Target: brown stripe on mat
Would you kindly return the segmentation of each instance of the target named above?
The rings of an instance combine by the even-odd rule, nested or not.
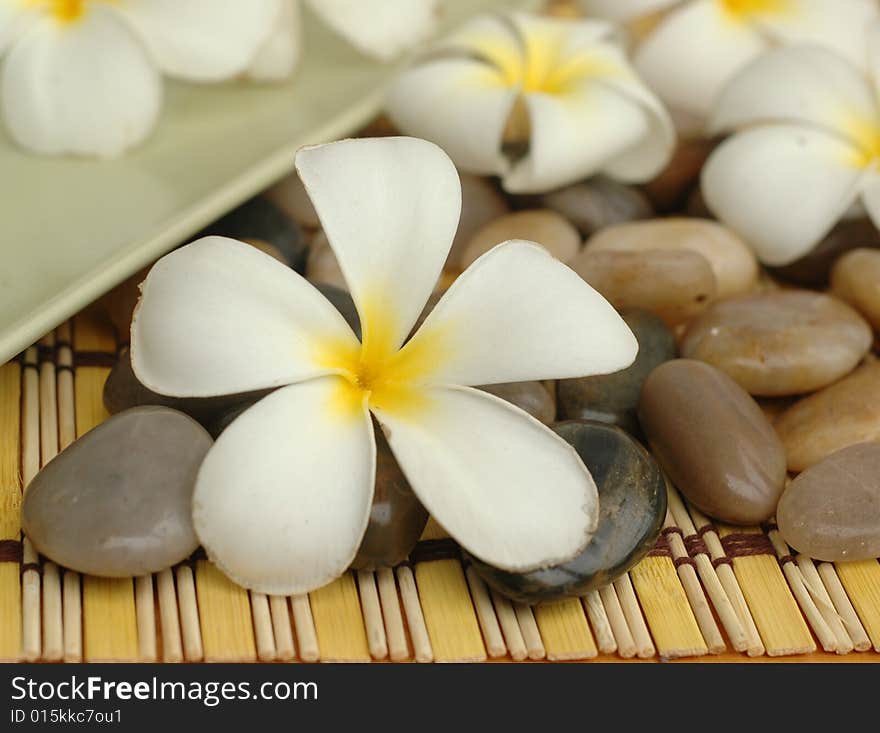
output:
[[[20,467],[21,365],[14,361],[0,366],[0,537],[3,541],[5,560],[0,563],[0,617],[3,621],[0,625],[0,661],[14,661],[20,659],[22,654],[22,631],[21,576],[18,564],[21,560],[20,525],[20,508],[22,493]]]

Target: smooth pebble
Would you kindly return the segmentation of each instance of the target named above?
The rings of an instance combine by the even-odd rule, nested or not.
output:
[[[880,250],[876,249],[859,248],[849,252],[838,259],[832,269],[830,278],[832,293],[848,303],[863,315],[871,324],[875,330],[880,328]]]
[[[632,221],[651,218],[653,214],[651,203],[639,189],[600,176],[542,195],[539,200],[541,206],[557,212],[577,227],[583,236],[588,236],[605,227]]]
[[[479,389],[490,393],[516,406],[545,424],[549,425],[555,421],[556,405],[552,393],[539,381],[519,382],[480,386]]]
[[[582,241],[579,233],[573,225],[558,213],[545,209],[533,209],[511,213],[493,220],[474,233],[465,248],[459,264],[464,269],[498,244],[508,240],[521,239],[535,242],[543,246],[555,257],[564,262],[570,261],[580,250]]]

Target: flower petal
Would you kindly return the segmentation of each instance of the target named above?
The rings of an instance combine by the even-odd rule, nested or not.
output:
[[[624,21],[646,15],[673,6],[681,0],[627,0],[623,2],[619,0],[579,0],[578,4],[588,15],[618,21]]]
[[[875,0],[799,0],[788,9],[780,12],[762,14],[755,17],[755,24],[776,42],[781,44],[816,43],[834,51],[861,69],[867,68],[868,61],[865,29],[878,19],[878,9]]]
[[[848,137],[858,144],[867,123],[876,119],[877,109],[872,89],[866,77],[844,59],[833,52],[817,46],[791,46],[770,51],[748,65],[732,79],[718,99],[711,116],[709,131],[713,134],[727,132],[742,126],[768,121],[803,123],[820,127],[834,134]]]
[[[863,174],[862,168],[855,164],[859,151],[842,140],[810,127],[789,125],[757,127],[737,134],[714,151],[703,169],[702,189],[707,205],[720,219],[750,243],[763,263],[776,266],[790,263],[809,251],[831,228],[856,199]]]
[[[326,23],[363,53],[385,61],[392,59],[402,51],[424,41],[435,31],[438,12],[438,0],[371,0],[367,2],[360,0],[308,0],[310,8]]]
[[[161,80],[143,49],[124,26],[102,8],[93,8],[76,20],[62,25],[49,16],[34,21],[23,36],[10,49],[3,66],[2,81],[3,114],[10,133],[19,144],[40,153],[115,156],[144,139],[154,126],[161,106]]]
[[[259,81],[278,81],[286,79],[291,75],[298,64],[302,48],[302,33],[299,0],[282,0],[278,19],[269,37],[258,50],[246,72],[249,78]]]
[[[161,70],[167,74],[192,81],[205,82],[227,79],[244,71],[252,61],[279,18],[280,0],[145,0],[127,0],[112,7],[124,18],[143,41]]]
[[[432,515],[466,550],[496,567],[516,571],[551,565],[571,558],[586,545],[596,527],[598,507],[597,489],[588,471],[572,447],[531,416],[495,396],[467,387],[435,387],[423,389],[429,406],[413,416],[382,412],[377,414],[393,452],[417,496]]]
[[[335,403],[341,377],[327,377],[283,388],[266,397],[233,421],[211,448],[199,472],[193,496],[194,528],[208,555],[234,582],[261,592],[280,595],[309,592],[333,580],[345,571],[355,556],[367,526],[373,495],[376,450],[369,414],[363,405],[352,411]]]
[[[342,316],[312,285],[294,271],[252,247],[234,240],[209,236],[166,255],[153,266],[142,286],[142,295],[132,323],[131,338],[132,366],[141,383],[157,393],[182,397],[218,396],[281,386],[334,372],[324,364],[327,346],[358,349],[358,343]]]
[[[38,9],[30,8],[22,3],[3,1],[0,4],[0,55],[6,50],[7,46],[22,35],[38,15]]]
[[[424,381],[439,384],[479,385],[532,380],[577,377],[618,371],[633,363],[638,347],[635,337],[610,304],[569,268],[551,256],[541,247],[526,241],[510,241],[497,246],[478,259],[450,287],[400,354],[402,360],[426,353],[432,354]]]
[[[501,150],[502,136],[519,90],[506,86],[500,71],[485,61],[466,58],[443,58],[416,65],[400,74],[390,88],[386,102],[387,113],[397,128],[404,132],[433,141],[445,150],[461,171],[485,175],[505,173],[509,165]]]
[[[359,313],[365,341],[372,340],[390,353],[404,342],[437,282],[457,227],[461,205],[461,190],[458,175],[448,156],[434,144],[416,138],[392,137],[376,139],[356,139],[303,148],[296,155],[296,166],[338,260]]]
[[[640,45],[635,54],[635,65],[641,77],[670,107],[701,118],[707,115],[716,96],[732,75],[765,49],[766,43],[748,24],[733,22],[726,16],[721,3],[714,0],[694,0],[672,11]]]

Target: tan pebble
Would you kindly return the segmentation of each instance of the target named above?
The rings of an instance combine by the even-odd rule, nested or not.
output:
[[[833,293],[850,304],[866,317],[875,329],[880,329],[880,250],[863,248],[858,248],[839,258],[831,270],[831,288]]]
[[[880,362],[870,361],[846,377],[824,389],[800,400],[778,417],[774,424],[785,449],[789,472],[800,472],[841,448],[865,441],[880,442]]]
[[[837,298],[807,290],[781,290],[777,292],[746,295],[715,303],[690,325],[681,347],[682,356],[707,362],[724,371],[752,395],[777,396],[800,394],[822,388],[852,371],[871,347],[872,335],[869,326],[855,311]]]
[[[471,239],[478,230],[492,221],[509,213],[509,208],[504,197],[486,178],[468,174],[460,174],[462,193],[462,208],[458,228],[447,261],[447,267],[460,267],[465,250]]]
[[[466,268],[483,254],[502,242],[514,239],[521,239],[535,242],[545,247],[553,256],[564,262],[570,261],[581,249],[581,238],[576,228],[558,213],[544,209],[534,209],[512,213],[498,218],[478,230],[473,236],[466,247],[461,262],[462,269]]]
[[[323,283],[335,286],[347,291],[348,286],[334,253],[330,247],[325,234],[320,230],[312,240],[306,265],[306,278],[310,281],[316,283]]]
[[[727,228],[715,222],[703,219],[669,218],[634,222],[607,228],[597,233],[586,242],[586,249],[597,251],[606,250],[643,251],[656,250],[689,250],[703,255],[708,261],[716,277],[718,297],[723,298],[749,291],[754,285],[758,275],[757,259],[747,245]]]
[[[653,312],[672,327],[701,313],[716,296],[716,280],[710,264],[701,254],[686,250],[674,251],[660,250],[638,251],[597,251],[588,248],[570,263],[572,268],[619,310],[637,308]]]
[[[320,226],[320,221],[303,184],[295,171],[279,181],[265,192],[265,196],[295,221],[306,228],[316,228]]]

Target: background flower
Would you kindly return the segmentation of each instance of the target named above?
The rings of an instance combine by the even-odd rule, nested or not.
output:
[[[445,149],[463,172],[501,175],[504,188],[512,192],[540,192],[599,173],[630,183],[648,180],[661,170],[671,155],[675,135],[664,108],[632,72],[610,26],[602,22],[562,20],[517,13],[509,16],[479,16],[400,75],[390,90],[387,107],[391,119],[403,132],[430,139]]]
[[[659,17],[639,44],[634,56],[634,63],[641,76],[671,109],[685,132],[699,133],[713,102],[727,81],[746,64],[768,49],[780,44],[811,42],[826,46],[861,66],[867,63],[865,30],[879,14],[875,0],[678,0],[641,0],[634,4],[621,1],[612,3],[607,0],[579,0],[585,10],[598,16],[631,19],[667,7],[669,12]],[[628,6],[632,12],[623,13]]]
[[[875,80],[836,54],[817,46],[792,46],[767,53],[740,72],[724,90],[712,115],[710,130],[713,134],[735,131],[734,135],[713,152],[702,172],[702,190],[707,205],[722,221],[742,235],[753,246],[763,263],[784,266],[810,251],[854,203],[862,202],[876,225],[880,223],[880,115]]]
[[[1,1],[0,6],[0,53],[7,52],[2,72],[2,113],[11,136],[21,145],[38,153],[115,156],[143,140],[154,126],[161,106],[161,73],[197,82],[219,81],[239,74],[247,68],[261,44],[266,41],[279,12],[279,0],[126,0],[117,3],[104,0],[37,0],[33,2]]]
[[[375,448],[370,412],[381,422],[389,444],[419,499],[452,536],[483,561],[511,570],[548,565],[574,556],[589,540],[597,519],[596,485],[573,449],[546,426],[499,398],[468,386],[612,372],[631,364],[637,349],[635,338],[610,305],[575,274],[534,243],[503,243],[482,257],[455,281],[413,337],[406,340],[438,279],[456,229],[460,208],[460,183],[449,158],[433,144],[409,138],[346,141],[300,150],[296,163],[347,280],[360,317],[364,342],[359,343],[338,311],[299,274],[245,244],[213,236],[184,247],[160,260],[148,275],[132,326],[131,363],[143,385],[174,396],[209,396],[281,387],[238,417],[212,447],[199,473],[194,494],[194,525],[209,555],[231,578],[248,587],[275,594],[306,592],[333,580],[351,564],[366,528],[373,494]]]

